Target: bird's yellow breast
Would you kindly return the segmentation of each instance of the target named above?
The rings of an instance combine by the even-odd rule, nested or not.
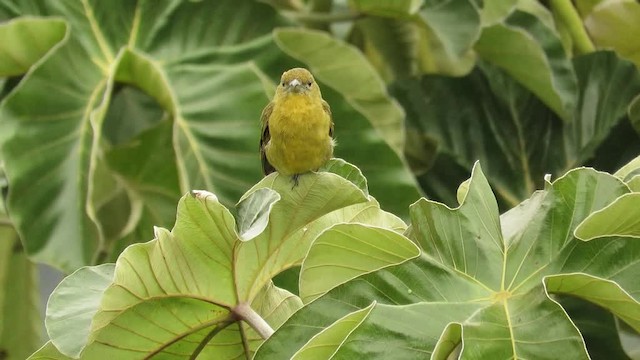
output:
[[[299,174],[318,169],[332,156],[333,146],[329,131],[331,124],[330,116],[323,108],[321,99],[315,99],[310,96],[302,94],[285,96],[275,101],[273,111],[269,119],[269,128],[271,139],[265,150],[267,158],[272,165],[281,173],[285,175]]]

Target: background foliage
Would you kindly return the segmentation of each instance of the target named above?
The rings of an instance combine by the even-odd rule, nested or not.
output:
[[[499,211],[511,209],[545,186],[545,173],[554,179],[583,164],[612,173],[640,153],[640,26],[640,3],[628,0],[533,1],[413,0],[123,1],[0,1],[0,152],[3,204],[0,214],[0,296],[0,344],[11,360],[26,357],[41,341],[34,295],[37,281],[31,259],[70,273],[83,266],[114,262],[128,245],[154,238],[154,226],[169,228],[174,223],[179,197],[195,188],[211,191],[229,210],[261,177],[257,154],[258,118],[283,70],[295,66],[307,66],[319,80],[325,99],[331,104],[338,143],[336,154],[357,166],[368,180],[368,190],[382,208],[409,221],[409,205],[423,195],[453,207],[459,203],[458,185],[470,177],[474,162],[479,159],[488,185],[494,190]],[[621,343],[617,335],[607,340],[633,353],[633,330]],[[638,181],[631,165],[626,186],[638,192]],[[572,317],[579,318],[584,305],[573,304]],[[378,307],[359,313],[361,323]],[[285,274],[281,284],[296,293]],[[11,337],[20,332],[23,342]]]

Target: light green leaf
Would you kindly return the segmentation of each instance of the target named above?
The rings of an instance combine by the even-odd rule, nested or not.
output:
[[[360,169],[353,165],[347,162],[342,159],[337,158],[333,158],[327,162],[319,171],[324,171],[336,174],[350,181],[355,185],[367,195],[368,195],[367,179],[365,178]]]
[[[82,350],[88,342],[92,319],[98,310],[103,294],[112,281],[115,268],[115,264],[103,264],[97,266],[81,268],[64,279],[56,288],[51,295],[47,304],[47,309],[45,321],[48,333],[52,343],[62,354],[74,358],[78,358]]]
[[[582,18],[584,18],[590,14],[597,5],[601,3],[606,0],[576,0],[575,5]]]
[[[476,59],[473,46],[480,36],[481,24],[481,16],[475,2],[471,0],[449,1],[428,0],[420,11],[417,21],[420,27],[418,56],[419,66],[423,73],[434,73],[458,76],[464,75],[472,69]]]
[[[423,4],[425,0],[378,0],[374,1],[368,0],[356,0],[351,2],[351,4],[355,10],[365,13],[384,16],[406,16],[411,15],[417,12]]]
[[[637,331],[640,331],[640,303],[624,290],[620,285],[613,281],[586,274],[576,273],[557,275],[550,276],[545,278],[547,290],[554,293],[566,294],[579,297],[601,306],[610,311],[628,324]]]
[[[265,228],[250,240],[242,239],[236,231],[236,221],[214,194],[204,191],[195,191],[180,200],[175,228],[171,231],[156,227],[156,238],[150,242],[129,246],[118,259],[113,282],[105,291],[98,311],[93,318],[88,346],[82,352],[83,359],[107,356],[119,358],[142,354],[178,354],[182,356],[201,356],[219,359],[249,358],[269,332],[268,327],[277,328],[303,304],[298,297],[274,286],[271,280],[276,274],[301,263],[312,241],[326,228],[336,223],[359,222],[404,230],[405,224],[396,217],[381,210],[374,199],[370,199],[352,183],[334,174],[322,172],[302,175],[297,186],[292,188],[290,178],[276,173],[269,175],[242,197],[243,206],[251,205],[258,209],[272,208],[269,213],[248,208],[239,212],[245,216],[255,212],[270,219]],[[252,227],[256,221],[243,220]]]
[[[432,353],[431,359],[436,360],[448,360],[453,355],[459,356],[459,349],[461,344],[462,332],[462,328],[461,324],[455,323],[449,323],[445,328]]]
[[[57,19],[48,19],[32,17],[22,17],[5,22],[0,24],[0,77],[18,76],[27,72],[30,68],[67,35],[67,27],[64,21]]]
[[[383,228],[358,224],[337,224],[321,233],[313,243],[302,265],[300,276],[300,296],[304,304],[308,303],[337,286],[366,273],[402,263],[412,258],[419,256],[420,250],[408,239],[402,235],[390,230]],[[349,266],[342,266],[349,262]],[[348,259],[357,260],[352,262]]]
[[[586,241],[602,237],[629,237],[640,238],[640,198],[640,193],[630,193],[620,197],[604,208],[589,215],[575,230],[575,236],[580,239]]]
[[[480,14],[473,1],[448,1],[444,2],[436,0],[427,0],[423,9],[421,9],[420,14],[425,23],[436,36],[448,55],[455,59],[465,55],[471,49],[473,44],[477,41],[480,35]]]
[[[59,17],[70,31],[53,50],[47,53],[0,105],[0,150],[12,186],[8,206],[30,257],[70,272],[82,266],[113,260],[126,245],[151,238],[152,225],[169,227],[175,215],[175,204],[180,195],[193,189],[213,190],[225,206],[232,206],[248,188],[261,178],[257,143],[261,134],[258,119],[283,70],[300,64],[277,48],[272,29],[289,23],[267,4],[251,1],[182,2],[173,0],[132,2],[119,0],[107,3],[91,0],[74,2],[11,5],[9,16],[29,13]],[[394,149],[385,142],[385,136],[402,141],[402,110],[388,95],[376,72],[358,69],[359,79],[375,86],[349,95],[323,85],[325,97],[331,104],[340,145],[336,153],[350,154],[372,177],[372,192],[390,209],[406,215],[406,206],[420,196],[415,181],[403,162],[400,143]],[[325,72],[319,76],[343,84],[344,72]],[[367,65],[357,50],[340,45],[351,57]],[[201,14],[211,14],[211,21],[194,21]],[[389,185],[402,190],[392,195],[387,191]],[[319,63],[318,69],[328,69],[334,65]],[[31,161],[36,154],[41,161]],[[368,153],[378,154],[374,160]]]
[[[577,81],[570,62],[558,37],[553,30],[544,25],[538,18],[530,14],[517,10],[509,15],[503,22],[483,29],[481,36],[474,48],[482,58],[504,69],[510,75],[535,94],[564,120],[569,122],[573,110],[576,104]]]
[[[504,19],[512,10],[516,6],[519,1],[517,0],[496,0],[485,2],[484,1],[481,13],[482,24],[484,28],[485,27],[492,25]]]
[[[36,352],[30,356],[29,356],[27,360],[70,360],[74,358],[66,356],[59,352],[57,348],[53,344],[53,343],[49,341]]]
[[[324,359],[330,359],[344,342],[348,340],[349,335],[365,320],[375,306],[375,301],[371,305],[363,309],[355,311],[338,320],[323,330],[315,336],[297,352],[293,355],[291,359],[299,360]]]
[[[627,184],[632,191],[636,192],[640,192],[640,175],[636,175],[638,176],[635,176],[628,181]]]
[[[573,237],[573,230],[590,214],[605,207],[630,190],[614,176],[589,169],[575,169],[552,183],[517,208],[498,217],[497,205],[487,181],[478,165],[473,171],[465,201],[455,210],[433,201],[421,200],[412,206],[412,237],[424,251],[421,256],[407,262],[362,275],[335,288],[298,311],[259,349],[255,359],[288,358],[324,328],[346,315],[366,307],[374,300],[379,303],[336,352],[335,357],[413,359],[427,356],[442,359],[452,355],[461,342],[459,358],[555,358],[561,353],[565,358],[588,359],[584,341],[578,330],[561,306],[550,296],[551,292],[568,293],[596,303],[635,326],[639,310],[637,273],[640,269],[640,244],[634,239],[612,237],[585,242]],[[336,257],[335,266],[349,266],[368,255],[354,254],[347,260]]]
[[[267,188],[263,188],[257,190],[241,200],[237,205],[238,213],[238,233],[241,240],[246,241],[250,240],[261,234],[268,225],[269,215],[275,203],[280,200],[280,195],[271,189]]]
[[[623,57],[632,61],[638,66],[640,66],[640,44],[637,40],[640,36],[640,3],[633,1],[604,1],[597,5],[592,10],[584,19],[584,25],[596,45],[601,48],[612,48]]]
[[[623,166],[617,171],[613,175],[617,177],[623,181],[627,182],[636,175],[640,175],[640,155]]]
[[[89,263],[104,261],[127,244],[151,237],[149,222],[168,227],[175,211],[175,202],[180,194],[194,188],[214,189],[229,206],[260,177],[255,145],[260,131],[255,122],[268,99],[264,92],[261,72],[246,61],[222,66],[220,61],[201,63],[194,56],[218,49],[247,43],[270,34],[271,27],[283,21],[268,5],[251,2],[239,4],[232,1],[204,2],[140,2],[118,1],[108,3],[85,1],[54,4],[50,7],[36,8],[43,14],[63,17],[72,31],[57,47],[42,58],[42,63],[25,77],[20,86],[1,104],[2,132],[9,129],[10,138],[3,144],[2,153],[11,187],[9,208],[30,255],[39,260],[69,271]],[[147,92],[170,114],[172,122],[168,136],[146,151],[167,154],[165,159],[153,158],[152,165],[145,162],[122,164],[124,156],[118,156],[108,164],[104,156],[110,150],[103,140],[103,123],[115,81],[129,83]],[[166,164],[167,177],[156,174],[155,181],[149,181],[148,172],[163,159]],[[216,14],[217,21],[193,22],[193,14]],[[133,140],[120,147],[135,146],[135,134],[121,134],[120,138]],[[129,170],[125,179],[119,177],[126,166],[140,168],[139,173]],[[102,215],[109,212],[120,214],[117,220]],[[39,154],[40,162],[30,161],[34,154]],[[240,84],[238,92],[226,90]],[[153,195],[162,200],[149,203]],[[138,131],[139,126],[129,126],[130,131]],[[143,151],[138,148],[136,162]]]
[[[17,234],[11,226],[9,220],[4,213],[4,208],[0,197],[0,357],[4,360],[22,360],[43,344],[43,331],[41,315],[39,290],[38,271],[37,266],[28,259],[22,248]],[[0,190],[4,190],[1,183],[2,177],[0,172]]]

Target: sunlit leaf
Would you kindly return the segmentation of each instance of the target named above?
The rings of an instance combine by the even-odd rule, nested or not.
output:
[[[605,49],[612,48],[623,57],[633,61],[636,65],[640,66],[640,44],[637,40],[640,36],[640,3],[633,1],[604,1],[594,7],[584,19],[584,25],[597,46]]]
[[[64,38],[68,30],[66,24],[61,19],[27,18],[17,18],[0,24],[0,77],[14,76],[23,74],[42,57]]]
[[[413,359],[430,355],[443,360],[461,344],[461,358],[555,358],[561,353],[564,358],[589,359],[583,338],[563,308],[550,296],[551,292],[573,295],[594,302],[620,317],[637,330],[637,316],[640,306],[637,296],[640,284],[635,279],[640,267],[640,244],[634,239],[611,237],[584,242],[572,236],[572,230],[590,214],[604,208],[630,190],[616,177],[589,169],[576,169],[556,180],[517,207],[499,217],[495,199],[481,169],[477,165],[472,173],[467,194],[460,206],[454,209],[423,199],[412,206],[412,236],[423,250],[422,256],[404,263],[360,276],[333,289],[293,315],[260,349],[255,358],[287,358],[327,326],[350,313],[364,308],[375,300],[377,304],[366,319],[348,336],[335,353],[335,357]],[[353,264],[368,255],[354,255],[346,262],[336,262],[335,266]],[[307,281],[316,281],[323,276],[319,273]]]
[[[575,236],[583,240],[591,240],[595,238],[612,236],[640,238],[640,205],[640,193],[631,193],[620,197],[606,207],[590,215],[575,229]]]
[[[47,304],[46,324],[48,333],[51,341],[62,354],[77,359],[89,339],[89,331],[91,327],[91,322],[98,309],[104,292],[112,281],[115,268],[114,264],[103,264],[92,267],[83,267],[64,279],[53,292]]]

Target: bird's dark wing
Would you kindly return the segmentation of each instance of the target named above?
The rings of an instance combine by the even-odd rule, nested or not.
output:
[[[323,110],[328,114],[331,121],[331,123],[329,131],[329,136],[333,138],[334,126],[331,110],[329,104],[324,100],[322,100],[322,102]]]
[[[273,110],[273,102],[270,102],[263,110],[261,116],[261,122],[262,128],[260,142],[260,152],[263,174],[267,175],[277,170],[268,162],[265,151],[265,146],[269,143],[270,139],[269,124],[268,122]]]

